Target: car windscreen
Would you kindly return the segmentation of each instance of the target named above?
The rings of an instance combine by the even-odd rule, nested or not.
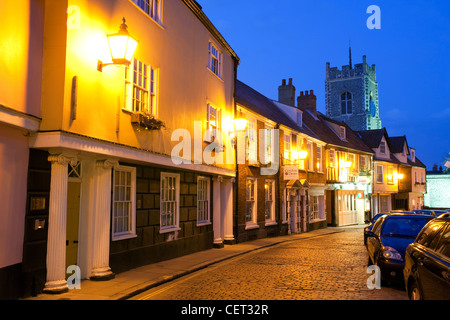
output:
[[[431,218],[429,219],[410,217],[394,217],[396,218],[386,219],[382,228],[381,233],[382,236],[387,236],[410,237],[416,237],[418,234]]]

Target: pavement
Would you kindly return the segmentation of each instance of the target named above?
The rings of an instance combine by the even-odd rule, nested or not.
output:
[[[222,248],[214,248],[160,262],[147,265],[124,272],[115,275],[115,278],[107,281],[101,281],[81,280],[81,289],[70,289],[68,292],[60,294],[49,294],[43,293],[36,296],[23,299],[24,300],[126,300],[145,291],[173,280],[203,269],[209,266],[253,251],[258,250],[289,241],[294,241],[332,234],[345,231],[345,227],[329,227],[302,233],[261,239],[229,245],[226,245]]]

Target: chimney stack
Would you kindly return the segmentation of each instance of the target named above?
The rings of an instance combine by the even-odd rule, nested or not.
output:
[[[306,111],[306,110],[310,110],[315,117],[317,117],[316,102],[317,98],[314,94],[313,90],[308,91],[307,89],[305,92],[301,91],[300,94],[297,99],[297,104],[299,109]]]
[[[289,78],[289,81],[287,85],[286,83],[286,79],[282,79],[282,85],[278,87],[278,101],[281,103],[295,107],[295,87],[292,82],[292,78]]]

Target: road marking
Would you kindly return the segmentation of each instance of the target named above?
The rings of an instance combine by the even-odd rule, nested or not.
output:
[[[147,299],[159,294],[172,288],[180,284],[181,283],[186,281],[197,276],[199,274],[195,274],[186,278],[181,279],[178,281],[177,281],[171,285],[169,285],[165,287],[155,291],[140,298],[137,300],[147,300]]]

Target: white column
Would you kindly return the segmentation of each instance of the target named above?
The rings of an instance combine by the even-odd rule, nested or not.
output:
[[[222,186],[222,198],[221,200],[223,211],[222,213],[223,217],[224,243],[231,244],[235,243],[235,240],[233,232],[233,184],[235,180],[234,178],[230,179],[225,179]]]
[[[93,238],[92,272],[90,276],[90,280],[108,280],[114,278],[114,275],[109,266],[110,232],[111,206],[111,169],[119,163],[116,161],[102,160],[104,161],[97,161],[95,173],[95,186],[96,202],[94,215]]]
[[[213,246],[219,248],[223,247],[222,227],[221,204],[221,187],[222,177],[214,177],[213,180],[213,240]]]
[[[68,290],[66,278],[66,232],[67,210],[67,193],[68,171],[68,163],[74,159],[61,155],[50,155],[47,160],[51,162],[51,178],[49,208],[48,235],[46,269],[47,267],[47,281],[45,284],[44,292],[51,293],[61,293]]]

